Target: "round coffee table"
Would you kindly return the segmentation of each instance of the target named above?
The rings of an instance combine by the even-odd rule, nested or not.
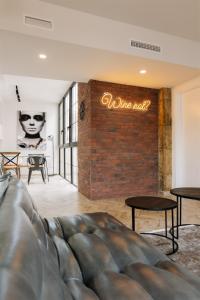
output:
[[[164,211],[165,213],[165,235],[164,235],[157,233],[144,232],[141,234],[147,234],[160,236],[172,241],[172,250],[170,251],[165,254],[170,255],[174,253],[178,250],[178,244],[175,240],[174,231],[175,226],[174,223],[174,209],[177,209],[177,202],[170,199],[154,196],[138,196],[136,197],[132,197],[125,200],[126,205],[127,205],[132,208],[132,228],[135,232],[135,209],[145,210],[150,211]],[[167,212],[171,210],[171,231],[170,233],[171,237],[168,236],[167,225]]]
[[[183,224],[182,221],[182,198],[193,200],[200,200],[200,188],[196,187],[182,187],[178,188],[175,188],[170,190],[170,193],[176,196],[177,202],[177,225],[175,226],[177,229],[177,235],[174,237],[178,239],[179,237],[179,232],[178,228],[181,226],[186,226],[191,225],[200,226],[199,224]]]

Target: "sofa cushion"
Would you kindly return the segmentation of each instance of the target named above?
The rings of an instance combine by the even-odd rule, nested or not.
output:
[[[5,268],[1,267],[0,270],[0,299],[7,300],[12,300],[16,299],[25,300],[37,300],[39,299],[37,293],[34,289],[34,285],[32,286],[28,280],[27,278],[20,274],[20,272],[10,269],[5,267]]]
[[[75,279],[72,279],[68,281],[67,285],[69,289],[72,296],[73,300],[97,300],[99,299],[95,293],[90,289],[83,284],[84,283],[79,280]]]
[[[99,229],[95,231],[96,235],[103,240],[110,250],[113,257],[121,272],[124,268],[127,265],[138,262],[143,262],[149,264],[152,262],[148,255],[147,257],[144,252],[142,246],[141,248],[139,244],[140,237],[134,232],[132,232],[132,235],[135,236],[135,241],[134,243],[130,241],[129,234],[128,235],[126,231],[114,231],[110,229]],[[157,253],[156,259],[158,260],[159,259],[159,255]]]
[[[40,216],[35,210],[33,210],[32,217],[30,221],[31,221],[34,231],[37,237],[37,238],[41,244],[43,244],[46,248],[47,246],[47,235],[44,229],[44,226]]]
[[[122,228],[123,235],[124,233],[125,238],[131,246],[129,247],[133,247],[133,245],[137,245],[137,247],[139,247],[147,259],[148,260],[148,264],[155,265],[158,261],[165,260],[169,260],[167,256],[161,252],[158,248],[149,243],[143,236],[134,232],[130,229],[124,226],[123,230]]]
[[[54,236],[53,239],[55,243],[57,249],[60,272],[60,273],[64,281],[64,282],[68,282],[68,280],[73,279],[81,280],[82,282],[82,274],[80,268],[76,259],[71,249],[67,243],[62,239],[61,239],[58,237]]]
[[[124,273],[141,284],[146,291],[151,295],[154,300],[184,300],[189,299],[196,300],[200,299],[200,291],[195,288],[186,281],[172,273],[158,268],[140,263],[130,265],[125,268]]]
[[[102,240],[98,237],[94,235],[85,233],[79,233],[72,236],[68,241],[69,244],[75,254],[81,269],[83,276],[85,284],[94,277],[100,272],[107,270],[118,272],[118,268],[108,248]]]
[[[190,272],[186,271],[188,270],[186,269],[180,265],[177,264],[173,262],[168,260],[169,261],[159,261],[156,265],[156,267],[163,269],[180,277],[188,282],[196,288],[199,289],[200,287],[200,278],[194,274]]]
[[[63,217],[59,217],[58,220],[61,226],[65,240],[67,240],[73,235],[77,233],[88,233],[92,234],[96,229],[101,228],[106,228],[115,230],[124,227],[124,225],[120,222],[110,215],[106,214],[108,213],[102,213],[98,212],[96,213],[90,214],[86,214],[71,216]]]
[[[90,285],[94,290],[96,292],[100,299],[107,300],[115,300],[113,299],[122,300],[153,300],[153,299],[138,282],[135,281],[131,279],[127,276],[122,274],[119,274],[114,272],[106,271],[106,272],[98,274],[92,281]]]
[[[3,201],[2,205],[12,207],[12,206],[18,208],[16,207],[21,207],[25,212],[31,221],[34,212],[36,209],[34,205],[30,195],[24,185],[20,180],[15,180],[13,177],[10,181],[9,186],[6,192],[5,199],[6,197],[6,201]]]
[[[47,254],[47,253],[43,252],[42,257],[43,274],[42,275],[42,287],[40,293],[40,298],[37,299],[46,300],[73,300],[69,289],[67,286],[64,282],[60,274],[59,269],[57,269],[55,265],[50,259]]]
[[[16,210],[14,207],[5,207],[3,206],[0,211],[0,269],[5,268],[18,274],[29,282],[36,293],[36,296],[38,296],[37,292],[41,291],[42,273],[42,266],[40,246],[39,245],[32,226],[29,219],[23,210],[19,206]]]
[[[49,219],[44,218],[45,224],[46,222],[47,230],[48,234],[52,237],[56,235],[57,236],[61,238],[64,238],[63,231],[63,230],[60,223],[58,218],[47,218]]]

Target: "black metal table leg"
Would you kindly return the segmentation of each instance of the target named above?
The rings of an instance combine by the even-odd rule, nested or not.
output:
[[[180,219],[179,222],[180,220],[179,224],[181,227],[182,223],[182,197],[178,198],[180,199],[180,210],[179,211],[180,215]]]
[[[135,231],[135,208],[132,208],[132,230]]]
[[[176,224],[177,226],[176,230],[177,228],[177,234],[175,238],[178,239],[179,237],[179,227],[178,229],[179,223],[179,198],[177,195],[177,219],[176,223],[178,224]],[[174,233],[174,230],[173,231]]]
[[[177,204],[176,213],[176,225],[173,224],[173,227],[170,228],[169,232],[175,239],[179,239],[179,226],[181,225],[181,221],[182,215],[181,217],[182,211],[181,213],[182,208],[181,204],[182,200],[181,197],[177,196],[176,200]],[[176,228],[176,236],[175,233],[174,228]]]
[[[171,212],[172,222],[172,246],[173,252],[172,253],[176,252],[175,251],[175,247],[174,232],[174,212],[172,208]],[[178,226],[177,227],[178,229]]]
[[[167,233],[167,211],[165,211],[165,236],[167,237],[168,236]]]

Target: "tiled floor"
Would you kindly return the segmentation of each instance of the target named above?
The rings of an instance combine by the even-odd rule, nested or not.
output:
[[[125,198],[99,200],[91,201],[77,191],[77,189],[59,176],[52,176],[48,183],[44,184],[42,181],[41,176],[32,176],[30,185],[26,185],[38,209],[39,213],[43,216],[48,217],[78,214],[88,212],[92,212],[101,211],[109,213],[114,216],[127,226],[131,227],[131,209],[126,206],[124,202]],[[136,215],[136,231],[144,231],[164,228],[164,213],[137,210]],[[188,200],[183,200],[183,222],[194,223],[200,223],[200,201]],[[173,199],[176,198],[167,195]]]

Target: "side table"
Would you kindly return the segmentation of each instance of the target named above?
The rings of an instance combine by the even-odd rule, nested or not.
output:
[[[183,224],[182,221],[182,198],[185,199],[196,200],[200,201],[200,188],[196,187],[181,187],[179,188],[175,188],[170,190],[170,193],[176,196],[177,202],[177,225],[175,226],[177,229],[177,234],[175,237],[177,240],[179,237],[179,227],[191,225],[200,226],[200,224]]]
[[[158,233],[154,233],[144,232],[141,234],[147,234],[154,235],[166,238],[167,239],[172,241],[172,249],[171,251],[166,253],[168,255],[174,254],[178,249],[178,244],[175,240],[174,232],[174,228],[176,227],[174,224],[174,209],[177,209],[177,202],[170,199],[154,196],[138,196],[136,197],[132,197],[125,200],[126,205],[132,208],[132,228],[135,232],[135,209],[145,210],[152,211],[164,211],[165,213],[165,235],[160,234]],[[168,211],[171,211],[171,231],[170,233],[171,237],[168,236],[167,225],[167,215]]]

